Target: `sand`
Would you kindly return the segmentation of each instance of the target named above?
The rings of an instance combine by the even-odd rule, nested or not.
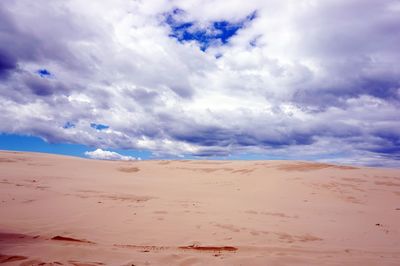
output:
[[[101,161],[54,155],[0,151],[0,263],[7,265],[400,265],[400,169],[361,168],[293,161]]]

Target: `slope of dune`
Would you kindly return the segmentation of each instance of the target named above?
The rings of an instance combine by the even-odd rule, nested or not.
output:
[[[283,161],[100,161],[44,154],[1,151],[0,156],[0,263],[7,265],[290,265],[400,265],[400,170],[392,169],[362,168],[303,162]]]

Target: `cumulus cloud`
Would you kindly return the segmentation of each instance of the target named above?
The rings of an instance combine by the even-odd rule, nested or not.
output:
[[[140,158],[138,158],[130,156],[125,156],[120,154],[116,152],[109,151],[100,149],[97,149],[93,151],[89,151],[85,152],[85,155],[90,158],[92,159],[109,160],[121,160],[125,161],[136,160],[140,160]]]
[[[5,0],[0,3],[0,117],[0,132],[36,135],[50,142],[78,143],[105,149],[131,149],[148,150],[158,157],[183,156],[211,157],[250,154],[278,158],[348,161],[364,164],[399,165],[400,155],[400,49],[400,6],[397,0],[247,1],[197,0],[102,1],[19,1]]]

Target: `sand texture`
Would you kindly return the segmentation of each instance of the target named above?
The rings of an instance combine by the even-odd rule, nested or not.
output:
[[[346,166],[290,161],[101,161],[43,154],[0,151],[0,265],[74,265],[78,266],[121,265],[400,265],[400,169],[357,168]]]

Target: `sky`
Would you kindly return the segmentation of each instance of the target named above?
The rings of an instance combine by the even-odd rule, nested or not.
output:
[[[270,159],[308,160],[372,166],[400,167],[400,1],[396,0],[246,0],[118,0],[112,1],[66,0],[1,0],[0,5],[0,149],[47,152],[99,159]]]

